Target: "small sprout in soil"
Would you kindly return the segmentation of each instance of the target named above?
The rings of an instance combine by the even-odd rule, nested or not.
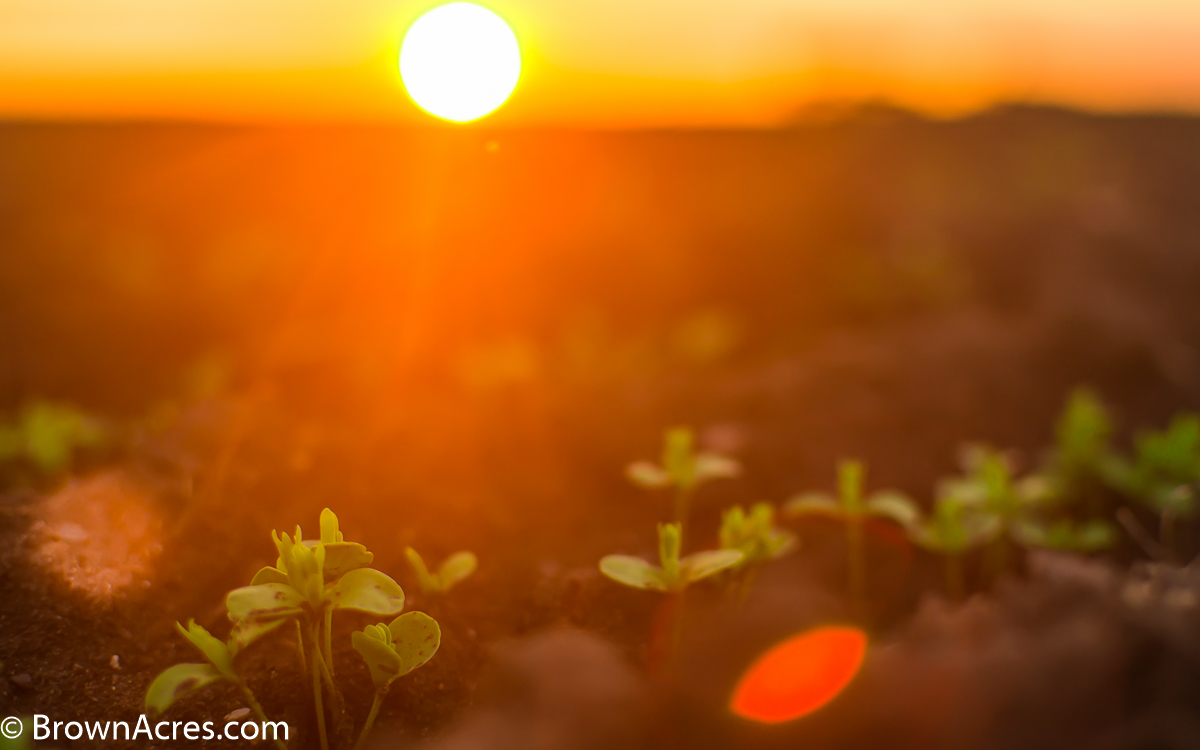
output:
[[[838,498],[819,492],[802,493],[789,500],[784,507],[784,512],[792,518],[815,515],[835,517],[845,523],[847,538],[848,593],[854,607],[860,607],[866,592],[866,564],[863,537],[863,523],[869,517],[887,518],[905,526],[912,524],[920,514],[913,502],[899,492],[888,490],[877,492],[864,499],[863,490],[866,469],[864,463],[853,460],[844,460],[838,464]]]
[[[305,663],[311,674],[321,748],[328,750],[322,692],[322,683],[328,689],[336,707],[342,700],[333,682],[332,648],[331,644],[332,618],[334,610],[354,610],[383,616],[399,614],[404,604],[404,592],[396,582],[381,572],[368,567],[374,556],[361,545],[344,541],[336,515],[326,508],[320,516],[320,540],[305,540],[298,526],[292,538],[272,532],[279,556],[275,566],[260,569],[250,585],[230,592],[225,600],[229,615],[236,628],[273,627],[285,621],[296,620]]]
[[[203,627],[191,620],[186,628],[177,623],[178,631],[203,654],[208,663],[178,664],[159,674],[148,688],[144,703],[146,710],[152,714],[160,713],[177,700],[214,682],[225,680],[233,683],[239,688],[260,721],[268,721],[261,706],[247,685],[234,669],[234,660],[238,653],[252,642],[280,624],[282,620],[273,624],[247,624],[235,627],[228,641],[224,642],[213,636]],[[277,737],[276,745],[281,748],[287,748]]]
[[[1056,427],[1056,444],[1049,463],[1049,471],[1056,498],[1060,504],[1073,504],[1090,497],[1094,498],[1104,478],[1112,471],[1114,458],[1111,440],[1113,430],[1110,416],[1101,399],[1088,388],[1079,387],[1072,392]],[[1101,509],[1093,502],[1092,510],[1095,515]]]
[[[45,476],[54,476],[69,468],[76,449],[101,447],[109,439],[101,423],[93,417],[70,405],[50,402],[36,401],[23,408],[15,421],[0,425],[0,460],[25,460]]]
[[[683,528],[678,523],[658,524],[660,566],[656,566],[641,558],[625,555],[608,555],[599,562],[599,569],[604,575],[617,582],[633,588],[666,592],[669,596],[667,603],[672,611],[667,663],[673,661],[680,642],[683,625],[683,598],[685,590],[690,584],[715,575],[738,564],[744,557],[742,550],[728,549],[702,551],[680,558]]]
[[[1200,507],[1197,502],[1197,491],[1200,486],[1200,416],[1185,413],[1176,415],[1167,430],[1160,432],[1143,432],[1135,438],[1135,461],[1116,459],[1108,473],[1108,479],[1114,488],[1137,499],[1160,517],[1159,543],[1171,557],[1179,557],[1176,525],[1179,519],[1194,517]]]
[[[731,457],[709,452],[694,452],[694,432],[684,426],[666,430],[661,465],[646,461],[634,462],[627,467],[626,475],[634,483],[644,488],[651,489],[674,487],[676,492],[674,508],[674,522],[682,526],[686,524],[691,495],[698,486],[705,482],[720,478],[735,478],[741,474],[741,465]]]
[[[459,551],[443,561],[435,573],[431,573],[422,558],[414,548],[406,547],[406,556],[417,576],[419,584],[424,594],[445,594],[458,583],[464,580],[474,573],[478,564],[477,556],[469,551]]]
[[[769,503],[757,503],[746,513],[740,505],[723,512],[719,535],[721,549],[735,549],[743,552],[743,558],[732,567],[739,569],[759,565],[787,554],[799,546],[795,534],[774,524],[774,509]]]
[[[1013,478],[1013,460],[1006,454],[982,445],[970,444],[963,447],[959,458],[964,471],[962,476],[945,479],[940,484],[938,494],[970,511],[992,519],[993,534],[991,560],[993,576],[1008,568],[1011,543],[1024,544],[1026,540],[1021,531],[1042,526],[1041,515],[1050,509],[1054,496],[1052,481],[1044,475],[1034,474],[1018,479]]]
[[[389,624],[368,625],[363,631],[352,633],[353,646],[363,657],[369,668],[375,688],[374,701],[355,747],[358,750],[364,746],[384,698],[393,682],[429,661],[440,646],[440,628],[436,620],[422,612],[409,612],[398,617]]]
[[[995,537],[999,526],[999,520],[993,516],[983,514],[966,506],[953,495],[943,495],[937,498],[932,518],[916,520],[905,527],[911,540],[919,546],[945,557],[945,582],[947,593],[951,598],[960,598],[966,593],[962,558],[965,553]]]
[[[679,524],[670,523],[658,525],[660,560],[662,566],[656,566],[639,557],[624,555],[609,555],[600,560],[599,569],[604,575],[617,582],[634,588],[667,592],[680,592],[688,585],[736,565],[744,558],[740,550],[728,549],[703,551],[680,558],[681,530]]]

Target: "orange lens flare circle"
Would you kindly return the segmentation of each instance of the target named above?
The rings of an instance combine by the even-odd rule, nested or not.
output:
[[[860,669],[866,653],[867,635],[856,627],[828,626],[800,633],[774,646],[755,660],[739,680],[730,702],[730,710],[739,716],[759,722],[772,724],[790,721],[815,711],[830,702],[848,686]]]

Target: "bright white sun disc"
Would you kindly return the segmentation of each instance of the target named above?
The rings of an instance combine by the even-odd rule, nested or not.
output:
[[[472,3],[456,2],[435,8],[422,15],[408,30],[402,44],[399,59],[400,74],[407,92],[417,105],[434,116],[456,122],[467,122],[489,114],[505,102],[518,82],[521,67],[520,50],[514,33],[505,21],[491,11]]]

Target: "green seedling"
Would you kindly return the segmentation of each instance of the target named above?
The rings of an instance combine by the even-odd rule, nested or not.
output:
[[[337,610],[352,610],[383,616],[399,614],[404,604],[404,592],[396,582],[381,572],[368,567],[374,556],[360,544],[346,542],[339,528],[337,516],[326,508],[320,516],[320,540],[305,540],[298,526],[293,537],[271,533],[279,555],[275,566],[260,569],[249,586],[231,591],[225,599],[228,613],[236,628],[272,627],[287,621],[295,621],[306,666],[311,672],[321,749],[328,750],[322,695],[322,681],[336,701],[341,699],[333,683],[331,635],[333,613]]]
[[[964,474],[943,480],[939,487],[939,495],[975,512],[995,520],[991,561],[996,575],[1008,567],[1010,555],[1009,545],[1013,543],[1023,544],[1023,538],[1018,530],[1042,525],[1041,515],[1051,509],[1054,497],[1053,482],[1044,475],[1036,474],[1017,479],[1013,476],[1012,462],[1008,455],[982,445],[967,445],[961,450],[960,459]]]
[[[0,460],[26,460],[45,476],[57,475],[70,467],[75,451],[80,448],[95,448],[103,445],[107,439],[106,432],[99,421],[70,405],[38,401],[24,407],[15,421],[0,426]]]
[[[999,528],[999,521],[995,516],[986,515],[966,506],[952,495],[941,495],[936,501],[933,515],[929,518],[921,518],[904,525],[909,537],[918,546],[944,556],[945,562],[944,574],[947,593],[951,598],[961,598],[965,591],[963,564],[963,555],[970,550],[983,544],[995,537]]]
[[[406,547],[406,556],[417,576],[419,585],[425,594],[443,594],[449,592],[451,588],[474,573],[478,564],[477,555],[468,551],[458,552],[445,559],[438,568],[436,573],[430,573],[422,557],[411,547]]]
[[[674,605],[670,635],[668,660],[672,662],[680,641],[683,624],[683,597],[685,589],[691,584],[733,567],[743,559],[743,551],[732,549],[710,550],[695,553],[681,558],[682,528],[678,523],[658,524],[660,566],[655,565],[641,558],[627,555],[608,555],[599,562],[599,569],[607,577],[623,585],[638,589],[664,592],[672,596]]]
[[[719,535],[721,549],[742,551],[743,558],[732,567],[738,569],[759,565],[787,554],[798,546],[797,537],[789,531],[774,524],[774,509],[769,503],[757,503],[746,513],[740,505],[723,512]]]
[[[1056,444],[1049,466],[1055,496],[1061,502],[1074,503],[1086,496],[1090,488],[1110,472],[1114,455],[1111,445],[1112,425],[1108,412],[1100,398],[1091,390],[1080,387],[1073,391],[1056,426]]]
[[[688,428],[680,427],[667,430],[664,437],[664,447],[660,466],[648,461],[634,462],[627,467],[626,475],[633,483],[648,489],[674,487],[675,495],[673,521],[682,527],[686,525],[691,496],[699,485],[714,479],[738,477],[741,472],[741,465],[731,457],[709,452],[695,452],[693,432]]]
[[[1115,488],[1135,498],[1160,516],[1159,543],[1169,555],[1178,557],[1176,527],[1178,520],[1195,516],[1200,507],[1197,502],[1197,490],[1200,486],[1200,417],[1193,414],[1180,414],[1175,416],[1167,430],[1160,432],[1144,432],[1135,437],[1135,461],[1115,460],[1108,473],[1109,483]]]
[[[237,686],[261,722],[268,721],[262,708],[250,689],[234,668],[234,661],[239,652],[255,640],[281,624],[282,620],[272,623],[260,622],[256,623],[244,622],[235,627],[228,641],[223,642],[191,619],[186,627],[176,623],[177,630],[204,655],[207,663],[193,663],[179,664],[169,668],[157,676],[148,689],[144,703],[147,712],[153,714],[162,712],[178,699],[218,681],[229,681]],[[276,737],[275,742],[280,749],[286,750],[286,745]]]
[[[859,607],[865,596],[866,582],[866,565],[863,535],[863,522],[872,517],[891,519],[905,527],[917,519],[919,513],[913,502],[900,493],[887,489],[863,498],[863,487],[866,469],[862,461],[844,460],[838,464],[838,492],[837,499],[825,493],[813,492],[797,495],[785,504],[784,511],[790,517],[800,517],[817,515],[837,518],[845,524],[847,539],[848,594],[854,607]]]
[[[682,532],[679,524],[671,523],[658,525],[660,566],[656,566],[639,557],[624,555],[608,555],[600,561],[599,568],[604,575],[617,582],[634,588],[667,592],[679,592],[689,585],[738,564],[745,557],[740,550],[728,549],[702,551],[680,558]]]
[[[375,688],[375,695],[371,708],[354,750],[363,748],[385,696],[394,681],[428,662],[440,647],[440,628],[436,620],[421,612],[409,612],[398,617],[389,624],[368,625],[363,631],[352,633],[353,646],[367,662]]]

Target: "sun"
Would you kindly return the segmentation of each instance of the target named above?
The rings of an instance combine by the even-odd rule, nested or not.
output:
[[[492,11],[471,3],[456,2],[432,9],[416,20],[405,35],[399,55],[399,69],[403,83],[409,95],[418,106],[436,117],[455,122],[466,122],[478,119],[494,111],[506,101],[516,86],[521,72],[520,48],[512,30],[505,21]]]

